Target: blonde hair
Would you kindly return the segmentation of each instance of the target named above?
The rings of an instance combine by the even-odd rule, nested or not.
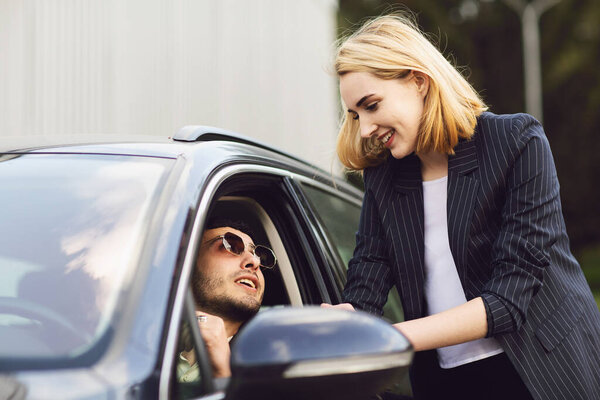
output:
[[[454,154],[454,148],[460,138],[469,138],[473,135],[477,117],[488,108],[474,89],[465,79],[429,41],[409,17],[399,14],[378,17],[369,21],[349,37],[341,41],[336,54],[335,63],[335,71],[340,76],[352,72],[368,72],[381,79],[402,79],[412,71],[419,71],[429,77],[429,90],[426,97],[416,150],[417,154],[434,150],[441,153]],[[352,170],[359,170],[382,163],[389,153],[373,138],[363,139],[359,133],[359,121],[355,120],[344,110],[343,117],[337,140],[337,150],[338,156],[343,165]]]

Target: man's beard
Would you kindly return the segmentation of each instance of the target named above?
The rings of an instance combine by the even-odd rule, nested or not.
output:
[[[261,301],[251,296],[236,298],[225,294],[217,293],[219,287],[224,287],[225,278],[214,278],[206,276],[202,271],[196,270],[192,277],[193,281],[193,294],[197,305],[202,311],[233,321],[244,323],[256,314],[260,310]]]

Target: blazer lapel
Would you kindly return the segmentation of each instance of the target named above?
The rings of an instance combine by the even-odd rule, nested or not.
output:
[[[470,141],[465,140],[460,142],[455,149],[455,155],[449,157],[448,172],[447,215],[449,242],[460,279],[464,286],[466,272],[467,250],[469,242],[469,229],[478,189],[479,181],[471,173],[478,168],[478,163],[474,136]]]
[[[393,198],[388,209],[389,225],[392,230],[393,245],[393,254],[396,258],[400,276],[401,294],[405,308],[406,318],[411,319],[424,316],[426,312],[423,285],[424,287],[424,218],[422,182],[419,159],[414,154],[399,160],[391,159],[389,163],[393,178]]]

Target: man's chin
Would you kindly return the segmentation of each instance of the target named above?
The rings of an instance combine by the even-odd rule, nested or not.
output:
[[[255,316],[260,309],[260,303],[254,299],[245,299],[245,301],[239,303],[234,305],[230,310],[230,315],[231,319],[237,320],[241,322],[244,322]]]
[[[233,300],[232,298],[228,305],[223,305],[228,317],[234,320],[242,322],[246,321],[252,317],[260,310],[261,302],[254,297],[250,296],[246,296]]]
[[[209,313],[234,321],[245,322],[256,314],[260,310],[261,302],[257,298],[250,296],[242,296],[238,297],[230,296],[219,296],[219,297],[208,299],[199,304],[200,308]]]

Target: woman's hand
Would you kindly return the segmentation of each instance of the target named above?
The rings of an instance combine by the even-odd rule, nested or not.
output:
[[[355,311],[354,307],[349,303],[343,303],[335,305],[333,305],[326,303],[321,303],[321,307],[324,308],[331,308],[345,310],[351,311]]]
[[[214,378],[227,377],[231,376],[230,363],[230,348],[224,322],[221,318],[201,311],[196,311],[199,329],[210,357],[210,359],[213,369]]]

